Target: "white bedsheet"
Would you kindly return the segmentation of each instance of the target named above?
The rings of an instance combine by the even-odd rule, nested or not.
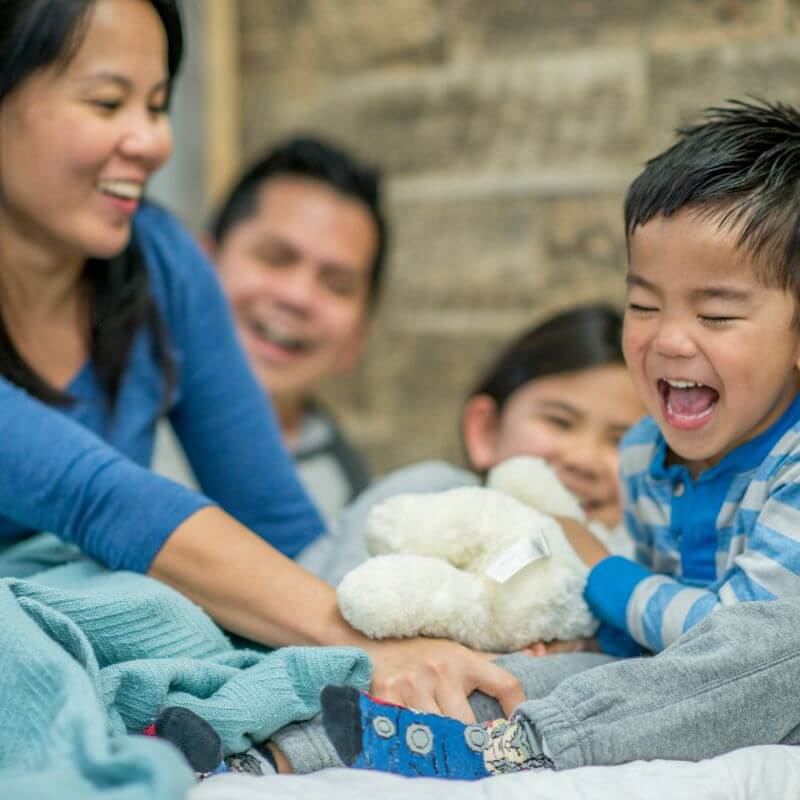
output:
[[[503,776],[470,783],[427,779],[409,779],[373,772],[338,769],[303,776],[287,775],[258,778],[229,774],[213,778],[191,790],[188,800],[354,800],[404,800],[411,797],[456,800],[633,800],[795,800],[800,798],[800,747],[760,746],[740,750],[698,763],[667,761],[637,762],[614,767],[589,767],[563,772],[532,772]]]

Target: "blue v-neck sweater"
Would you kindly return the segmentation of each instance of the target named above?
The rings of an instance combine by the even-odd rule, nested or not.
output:
[[[195,493],[149,471],[156,425],[165,391],[150,332],[142,328],[133,342],[115,410],[110,416],[101,385],[91,363],[86,364],[67,389],[76,402],[68,407],[48,407],[0,376],[0,543],[49,530],[109,567],[144,572],[173,530],[197,510],[215,503],[289,557],[295,555],[321,532],[323,524],[297,479],[269,402],[253,377],[236,339],[230,314],[210,264],[186,231],[165,210],[145,205],[134,218],[134,230],[148,267],[151,289],[166,326],[178,370],[178,384],[171,399],[169,416],[205,494]]]

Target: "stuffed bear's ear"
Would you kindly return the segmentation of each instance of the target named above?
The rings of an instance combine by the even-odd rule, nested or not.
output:
[[[464,445],[471,468],[479,472],[488,471],[496,462],[500,416],[494,399],[487,394],[479,394],[470,398],[464,408],[462,416],[462,426]]]

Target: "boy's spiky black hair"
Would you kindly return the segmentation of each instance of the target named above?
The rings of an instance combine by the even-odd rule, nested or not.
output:
[[[631,185],[625,198],[625,224],[628,239],[642,225],[659,215],[671,216],[687,208],[724,226],[738,229],[740,247],[745,248],[760,267],[760,279],[800,297],[800,110],[790,105],[752,99],[748,101],[730,100],[728,106],[707,108],[702,123],[678,129],[679,140],[664,152],[647,162],[644,170]]]

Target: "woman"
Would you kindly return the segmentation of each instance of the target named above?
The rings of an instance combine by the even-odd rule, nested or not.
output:
[[[146,572],[186,594],[229,631],[269,645],[353,644],[367,649],[374,663],[373,690],[391,700],[471,718],[465,695],[478,686],[510,708],[522,698],[517,681],[481,656],[447,641],[371,642],[355,632],[340,618],[332,590],[289,560],[321,532],[321,522],[300,487],[281,444],[276,424],[238,349],[225,306],[208,264],[176,222],[166,213],[141,203],[148,177],[168,159],[172,147],[166,108],[183,47],[176,0],[0,0],[0,440],[4,445],[0,479],[0,537],[9,543],[48,529],[110,568]],[[193,493],[148,472],[156,419],[167,410],[207,496]]]

